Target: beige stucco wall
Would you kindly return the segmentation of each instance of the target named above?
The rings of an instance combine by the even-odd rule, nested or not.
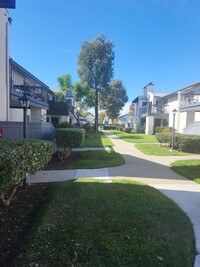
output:
[[[9,27],[8,18],[8,13],[6,9],[0,9],[0,105],[1,109],[0,116],[0,121],[7,121],[9,118],[9,87],[8,68],[9,64],[8,63],[8,25]]]

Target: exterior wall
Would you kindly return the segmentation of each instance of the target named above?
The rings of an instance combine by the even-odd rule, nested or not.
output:
[[[147,118],[146,116],[146,121],[145,134],[153,134],[154,126],[154,117],[152,116],[148,116]]]
[[[0,105],[1,109],[0,116],[0,121],[6,121],[8,120],[9,112],[9,108],[8,110],[9,104],[9,92],[8,87],[9,89],[8,69],[9,64],[8,57],[8,13],[6,9],[0,9]]]
[[[30,107],[32,108],[28,110],[30,113],[30,121],[33,122],[37,122],[46,121],[46,110],[42,109],[37,109],[39,108]]]
[[[195,121],[200,121],[200,112],[195,112]]]
[[[173,112],[172,112],[175,108],[177,111],[176,115],[175,120],[175,129],[179,129],[178,123],[179,119],[178,120],[179,116],[179,111],[178,100],[178,96],[177,94],[173,94],[168,97],[168,102],[169,118],[169,127],[172,127],[173,125]]]
[[[179,124],[178,122],[177,128],[175,127],[176,130],[178,130],[178,132],[183,133],[183,129],[187,126],[186,125],[187,112],[181,112],[179,118],[178,117],[177,115],[177,121],[179,119]]]
[[[127,115],[121,116],[117,119],[119,119],[119,123],[121,124],[125,124],[130,122],[129,119],[130,119],[130,115],[129,114],[125,114]]]
[[[23,109],[11,109],[10,112],[10,116],[9,121],[16,122],[22,122],[23,120]]]

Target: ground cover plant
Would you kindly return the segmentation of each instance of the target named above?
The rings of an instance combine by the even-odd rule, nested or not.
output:
[[[145,185],[123,180],[110,183],[106,183],[99,180],[89,179],[80,179],[51,185],[49,195],[45,209],[40,215],[34,228],[29,234],[24,245],[24,251],[19,254],[12,266],[110,266],[128,266],[141,267],[146,266],[150,267],[161,266],[192,267],[194,256],[194,239],[192,227],[188,218],[177,205],[163,195],[158,191]]]
[[[200,160],[196,160],[192,159],[193,160],[179,160],[172,163],[171,166],[172,170],[173,170],[178,173],[182,175],[191,180],[200,184]]]
[[[154,135],[138,134],[129,133],[125,133],[120,131],[114,130],[112,130],[108,131],[114,134],[121,139],[127,142],[134,143],[156,143],[158,142],[155,137]]]
[[[109,147],[113,146],[113,144],[107,136],[102,132],[91,132],[87,133],[84,144],[81,146],[84,147],[88,148],[95,147]]]
[[[89,151],[86,151],[72,152],[71,156],[65,160],[61,161],[57,155],[58,154],[54,154],[51,161],[49,163],[45,168],[47,170],[54,170],[73,169],[92,169],[109,167],[113,167],[123,165],[125,162],[124,158],[118,153],[114,152],[115,151],[101,150],[97,150],[93,151],[91,150],[87,150]]]
[[[160,145],[156,144],[135,144],[135,147],[145,154],[149,155],[160,156],[182,156],[193,155],[191,154],[182,152],[174,150],[171,151],[169,147],[161,147]]]

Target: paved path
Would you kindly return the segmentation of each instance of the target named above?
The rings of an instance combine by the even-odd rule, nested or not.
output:
[[[105,132],[114,144],[113,149],[121,154],[124,158],[126,162],[123,166],[91,170],[86,170],[42,171],[31,177],[31,183],[40,182],[46,182],[65,181],[71,179],[90,177],[98,179],[104,179],[110,181],[113,179],[133,179],[133,180],[145,183],[159,190],[178,204],[189,217],[193,225],[196,242],[196,255],[194,267],[200,267],[200,185],[193,182],[173,172],[169,167],[170,163],[179,159],[200,159],[200,155],[188,156],[161,156],[163,157],[145,155],[134,147],[134,144],[125,142],[117,137],[107,132]]]

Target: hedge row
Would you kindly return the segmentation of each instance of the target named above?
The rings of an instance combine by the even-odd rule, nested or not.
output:
[[[200,153],[200,136],[196,135],[190,135],[175,133],[174,138],[174,148],[180,151],[192,153]],[[168,143],[170,147],[172,143],[172,133],[157,133],[155,136],[159,143]]]
[[[61,129],[56,129],[55,134],[56,141],[58,149],[59,148],[75,148],[79,147],[84,143],[85,135],[85,131],[84,129],[72,128],[63,128]]]
[[[33,174],[44,167],[50,160],[52,155],[52,143],[48,141],[35,140],[21,139],[1,139],[0,142],[0,196],[3,196],[6,192],[12,185],[17,184],[22,181],[26,174]]]

